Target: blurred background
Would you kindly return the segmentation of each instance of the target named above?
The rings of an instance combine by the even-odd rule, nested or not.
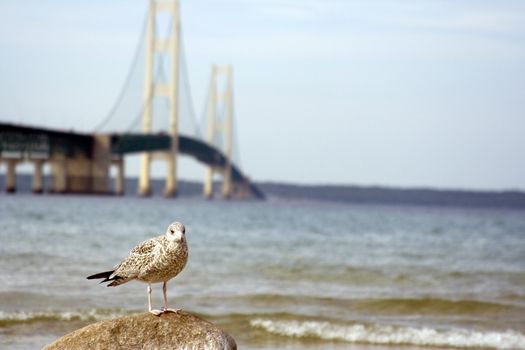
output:
[[[518,1],[375,0],[371,1],[181,0],[177,17],[160,12],[148,35],[147,13],[152,1],[95,1],[86,2],[1,0],[0,5],[0,301],[0,349],[34,349],[86,324],[146,310],[146,286],[135,282],[108,289],[84,278],[115,265],[140,241],[163,233],[170,222],[177,220],[186,224],[190,253],[189,265],[168,287],[170,304],[200,315],[231,333],[241,349],[361,349],[525,349],[525,137],[525,3]],[[170,121],[174,104],[178,114],[177,199],[162,198],[170,162],[153,161],[145,198],[140,197],[141,156],[134,147],[163,147],[162,152],[172,152]],[[176,104],[147,92],[148,42],[158,50],[151,56],[151,86],[171,83],[174,57],[162,52],[179,17]],[[95,164],[85,160],[100,150],[88,148],[97,135],[110,135],[109,142],[103,190],[96,190]],[[218,126],[232,122],[232,128],[209,134],[210,112]],[[143,139],[143,117],[151,109],[149,139]],[[154,287],[154,303],[161,302],[160,285]],[[121,188],[124,196],[98,195]],[[232,72],[214,80],[213,72]],[[206,179],[216,188],[207,193]],[[241,201],[235,193],[252,194]],[[87,191],[82,176],[94,187]],[[203,193],[218,200],[203,200]],[[161,39],[149,42],[149,34]],[[63,161],[72,154],[79,159]]]
[[[243,168],[256,180],[300,183],[349,184],[478,189],[521,189],[525,188],[523,103],[525,92],[525,10],[522,1],[410,1],[274,1],[270,0],[229,1],[180,1],[184,59],[196,114],[199,122],[204,112],[211,64],[233,64],[236,125]],[[57,0],[43,2],[3,0],[1,4],[0,42],[1,58],[0,121],[92,132],[104,120],[117,100],[129,71],[143,31],[148,1],[96,1],[80,4]],[[182,178],[201,179],[202,169],[183,157],[179,171]],[[142,98],[143,61],[136,65],[132,89]],[[119,126],[123,129],[128,128],[141,108],[139,104]],[[126,174],[138,175],[138,164],[126,168]]]

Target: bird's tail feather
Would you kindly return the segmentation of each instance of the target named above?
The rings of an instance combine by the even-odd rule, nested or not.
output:
[[[119,276],[115,276],[115,277],[111,279],[107,279],[107,281],[113,281],[106,286],[108,287],[112,287],[120,285],[129,281],[129,279],[123,278]]]
[[[113,276],[112,276],[115,271],[113,269],[112,271],[108,271],[95,274],[87,277],[87,279],[104,279],[99,283],[112,282],[106,286],[110,287],[117,286],[126,282],[129,280],[117,275]]]
[[[108,271],[95,274],[87,277],[87,279],[97,279],[104,278],[107,280],[109,280],[109,278],[114,272],[114,270],[110,271]]]

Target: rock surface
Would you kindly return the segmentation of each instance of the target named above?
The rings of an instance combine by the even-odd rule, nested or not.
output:
[[[170,312],[155,316],[147,312],[113,319],[92,324],[68,334],[43,348],[43,350],[50,350],[67,349],[71,350],[82,349],[96,350],[137,349],[161,349],[165,350],[178,349],[237,350],[236,342],[231,336],[216,326],[187,312],[180,311],[176,313]]]

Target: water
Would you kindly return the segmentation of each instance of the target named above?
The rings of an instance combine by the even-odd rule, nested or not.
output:
[[[147,310],[146,285],[135,282],[109,289],[84,277],[113,267],[138,242],[163,232],[171,221],[178,220],[186,224],[190,253],[189,262],[182,274],[168,284],[169,305],[195,313],[217,324],[233,335],[241,349],[370,349],[473,348],[525,349],[525,216],[523,211],[476,210],[453,208],[362,206],[293,201],[241,202],[206,201],[194,198],[182,198],[177,200],[103,197],[0,195],[0,349],[36,349],[73,330],[95,321]],[[154,285],[154,306],[161,307],[161,285]]]

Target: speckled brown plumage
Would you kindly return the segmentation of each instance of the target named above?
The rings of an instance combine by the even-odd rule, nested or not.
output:
[[[179,274],[187,263],[188,251],[186,240],[177,243],[170,241],[163,235],[146,240],[131,250],[129,256],[122,261],[116,268],[112,274],[117,278],[107,286],[116,286],[127,282],[134,279],[149,283],[157,283],[167,281]]]
[[[137,280],[148,283],[148,301],[151,312],[151,289],[150,284],[163,282],[164,303],[164,307],[167,311],[166,290],[166,285],[167,281],[178,275],[182,271],[186,264],[188,257],[188,249],[185,234],[185,227],[181,223],[175,222],[168,227],[165,235],[155,237],[147,240],[141,243],[131,250],[128,256],[113,270],[100,273],[87,277],[89,279],[105,278],[102,282],[109,282],[108,287],[117,286],[133,280]]]

